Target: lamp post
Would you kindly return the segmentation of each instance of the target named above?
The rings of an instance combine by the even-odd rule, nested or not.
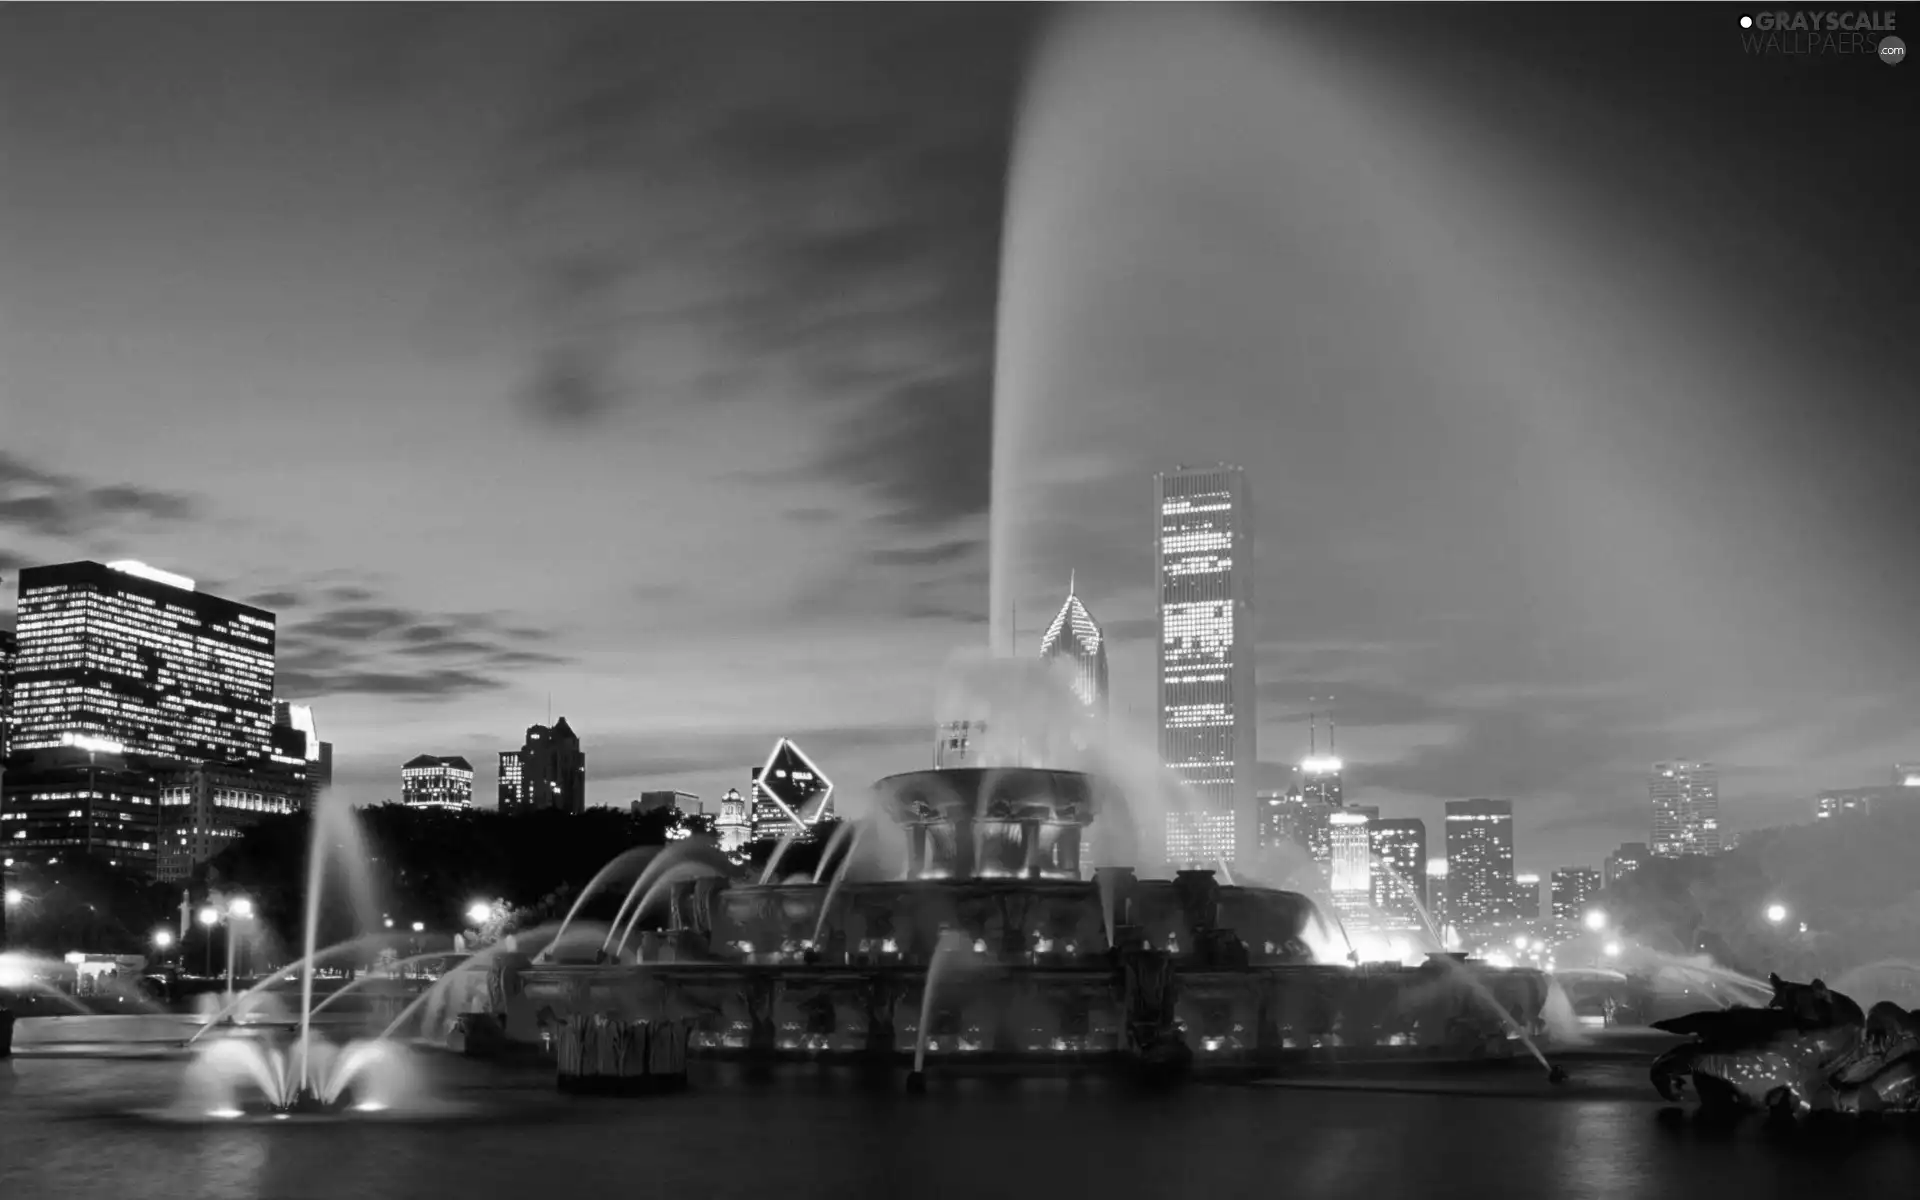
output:
[[[211,958],[213,929],[219,921],[220,917],[219,911],[211,905],[201,907],[198,913],[198,919],[206,932],[204,967],[203,975],[211,978]]]
[[[239,922],[250,920],[253,914],[253,907],[251,901],[243,896],[230,901],[227,910],[228,923],[227,948],[226,992],[229,998],[233,995],[235,983],[235,959],[236,953],[235,936],[236,928]]]
[[[1777,927],[1787,919],[1789,910],[1783,905],[1777,902],[1768,905],[1764,912],[1764,916],[1769,923]]]

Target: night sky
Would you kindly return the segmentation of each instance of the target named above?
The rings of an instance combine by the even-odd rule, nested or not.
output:
[[[280,614],[280,695],[313,703],[342,787],[364,802],[397,795],[399,764],[419,752],[468,755],[491,804],[494,756],[553,708],[583,736],[594,804],[675,786],[715,799],[789,733],[844,787],[926,763],[942,667],[987,640],[993,397],[1000,396],[1009,602],[1029,653],[1072,572],[1114,641],[1114,705],[1124,735],[1152,740],[1151,472],[1224,458],[1247,467],[1257,504],[1262,758],[1298,757],[1310,708],[1337,715],[1352,799],[1435,821],[1441,798],[1514,798],[1522,870],[1591,861],[1647,831],[1646,765],[1670,756],[1721,762],[1724,822],[1737,830],[1803,818],[1816,788],[1886,783],[1893,760],[1920,758],[1914,332],[1920,325],[1913,144],[1920,65],[1744,55],[1734,8],[1134,10],[1046,14],[1006,8],[18,7],[0,8],[0,574],[37,562],[138,557]]]

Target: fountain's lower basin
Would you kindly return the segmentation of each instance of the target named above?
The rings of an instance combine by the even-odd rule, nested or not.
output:
[[[926,1052],[947,1062],[1142,1060],[1189,1053],[1196,1068],[1278,1065],[1292,1059],[1475,1058],[1515,1054],[1519,1032],[1540,1037],[1548,981],[1536,971],[1487,969],[1476,964],[1375,967],[1290,966],[1205,969],[1147,952],[1145,961],[1164,964],[1174,977],[1171,1006],[1142,997],[1134,970],[1112,964],[1044,967],[976,962],[946,979],[933,1003]],[[912,1054],[918,1042],[926,969],[917,965],[646,963],[629,965],[544,964],[519,969],[515,1000],[534,1019],[508,1023],[510,1037],[533,1040],[568,1017],[607,1013],[629,1021],[687,1021],[693,1029],[688,1048],[696,1055],[750,1058],[891,1058]],[[1143,1020],[1162,1030],[1157,1038],[1142,1037]]]

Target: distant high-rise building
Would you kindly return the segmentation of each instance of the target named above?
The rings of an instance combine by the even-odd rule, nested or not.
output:
[[[980,744],[985,740],[986,727],[983,721],[956,720],[943,723],[937,732],[933,766],[937,769],[956,769],[973,765]]]
[[[1856,788],[1821,792],[1816,799],[1815,814],[1817,820],[1865,816],[1874,810],[1876,800],[1881,799],[1885,793],[1899,794],[1897,788]]]
[[[1474,799],[1445,802],[1448,911],[1452,923],[1464,930],[1479,930],[1514,918],[1514,867],[1513,811],[1511,801]]]
[[[1330,810],[1344,807],[1343,773],[1344,763],[1335,753],[1333,721],[1329,719],[1327,733],[1328,745],[1323,753],[1317,743],[1317,715],[1311,715],[1309,725],[1309,751],[1296,768],[1297,785],[1308,802]]]
[[[1104,632],[1075,593],[1074,579],[1071,574],[1067,598],[1042,637],[1040,655],[1043,660],[1065,662],[1070,669],[1072,691],[1097,718],[1104,718],[1108,711],[1109,672]]]
[[[751,838],[756,841],[773,840],[789,836],[808,839],[818,823],[833,816],[832,796],[833,784],[790,739],[782,738],[776,744],[766,763],[754,769],[751,779],[753,798],[751,817]]]
[[[468,760],[460,756],[436,756],[423,754],[407,762],[402,769],[402,800],[409,807],[426,807],[459,810],[472,809],[474,771]]]
[[[1645,865],[1651,855],[1647,843],[1629,842],[1622,844],[1608,856],[1603,868],[1603,887],[1611,887],[1622,878]]]
[[[1537,873],[1521,873],[1514,876],[1513,918],[1522,921],[1537,921],[1541,915],[1541,879]]]
[[[1420,911],[1427,906],[1427,845],[1424,821],[1417,818],[1372,819],[1368,826],[1375,869],[1372,876],[1373,906],[1384,922],[1397,931],[1420,931],[1426,926]]]
[[[1920,788],[1920,761],[1895,764],[1893,770],[1893,783],[1895,787],[1912,788]]]
[[[1723,848],[1719,825],[1717,770],[1711,763],[1673,761],[1654,764],[1649,785],[1652,813],[1651,853],[1656,857],[1719,854]]]
[[[158,771],[158,843],[155,877],[162,882],[182,882],[190,879],[195,867],[209,860],[251,827],[270,817],[293,814],[305,808],[311,796],[311,782],[301,771],[240,764],[187,763]]]
[[[1193,810],[1170,813],[1166,819],[1166,859],[1173,866],[1230,864],[1243,846],[1250,854],[1257,839],[1252,779],[1257,761],[1252,592],[1252,517],[1245,471],[1225,465],[1165,472],[1156,476],[1156,595],[1160,624],[1157,677],[1161,761],[1184,783],[1195,802]]]
[[[272,751],[275,620],[271,612],[196,591],[193,580],[130,561],[109,564],[81,561],[20,571],[12,749],[52,749],[86,739],[117,746],[130,754],[202,761],[265,759]]]
[[[699,815],[702,810],[701,802],[696,794],[676,790],[652,790],[643,792],[632,807],[635,812],[646,813],[668,809],[674,810],[685,816]]]
[[[1579,921],[1602,889],[1603,879],[1601,871],[1587,867],[1565,867],[1553,871],[1551,875],[1552,913],[1558,921]]]
[[[528,728],[526,741],[520,754],[521,807],[528,809],[553,808],[566,812],[581,812],[585,809],[586,775],[585,757],[579,739],[563,716],[551,727],[533,725]]]
[[[331,786],[333,745],[320,739],[311,707],[277,699],[274,704],[274,723],[272,734],[274,753],[271,757],[275,764],[295,769],[305,786],[303,804],[310,804]]]
[[[14,674],[18,651],[18,642],[15,634],[9,630],[0,630],[0,759],[4,759],[9,751],[12,716],[12,703]]]
[[[751,818],[748,802],[737,789],[729,788],[721,798],[720,809],[715,828],[720,849],[729,854],[739,851],[751,840]]]
[[[1371,865],[1372,853],[1368,815],[1352,809],[1342,809],[1329,814],[1331,849],[1330,895],[1334,906],[1347,930],[1353,932],[1371,928],[1373,881]]]
[[[513,811],[524,806],[526,798],[523,791],[523,750],[498,751],[497,807],[501,811]]]

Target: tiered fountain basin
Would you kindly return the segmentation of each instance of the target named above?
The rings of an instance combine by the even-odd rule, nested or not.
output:
[[[1003,770],[986,772],[921,772],[881,782],[893,815],[910,831],[907,878],[887,882],[743,885],[715,876],[675,884],[666,930],[639,935],[614,962],[586,947],[548,962],[504,956],[459,1006],[503,1013],[509,1039],[542,1042],[566,1019],[604,1014],[630,1021],[689,1022],[692,1054],[769,1060],[794,1057],[887,1060],[914,1053],[923,1007],[930,1013],[926,1051],[943,1061],[1091,1062],[1173,1052],[1201,1067],[1247,1068],[1326,1058],[1472,1058],[1513,1055],[1522,1035],[1541,1036],[1549,983],[1543,973],[1438,956],[1417,967],[1317,963],[1307,942],[1320,917],[1309,898],[1282,890],[1221,885],[1211,871],[1182,871],[1172,880],[1141,880],[1127,868],[1098,868],[1092,881],[1077,879],[1079,831],[1096,814],[1100,785],[1072,772]],[[933,1004],[924,1005],[929,969],[944,944]]]

